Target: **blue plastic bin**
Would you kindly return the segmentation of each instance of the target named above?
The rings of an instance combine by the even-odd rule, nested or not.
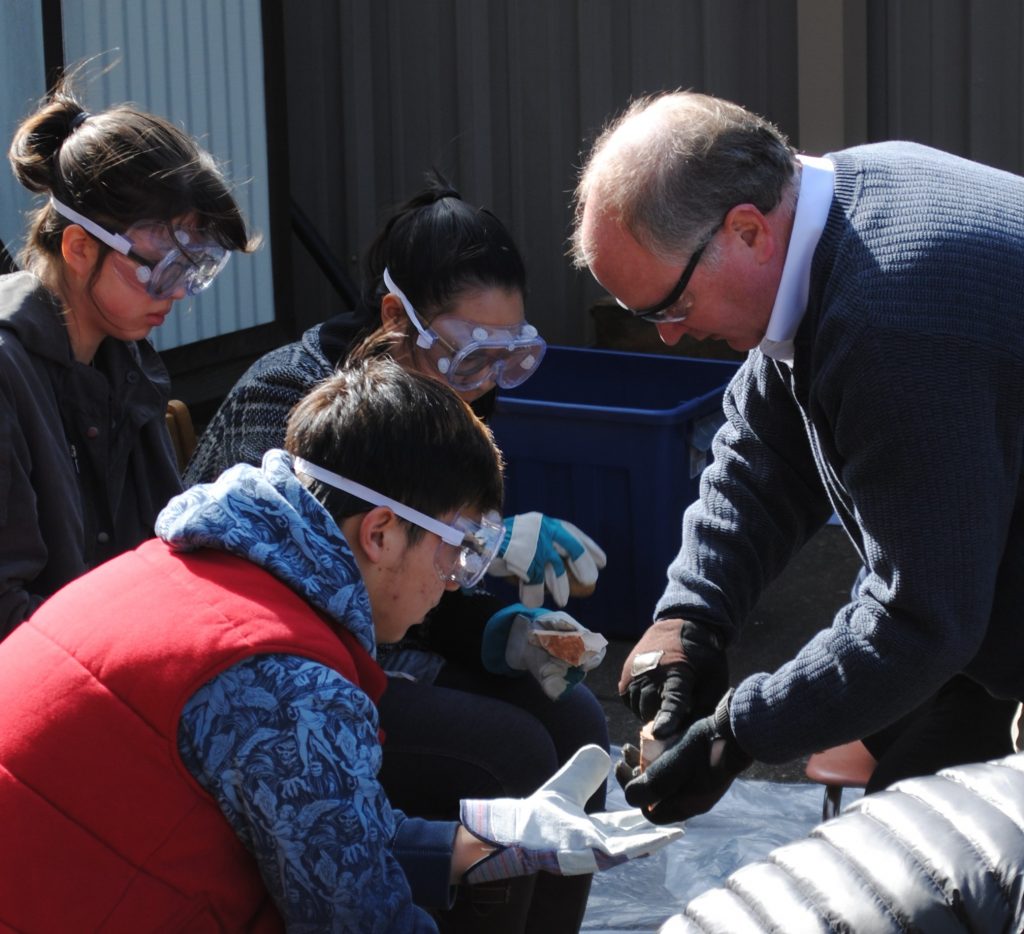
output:
[[[706,463],[712,436],[722,422],[722,392],[739,365],[734,362],[551,346],[538,372],[520,388],[500,392],[490,424],[507,461],[505,516],[535,510],[574,522],[605,549],[609,561],[592,596],[571,600],[567,610],[583,624],[612,638],[636,638],[646,629],[665,586],[667,566],[679,549],[682,512],[698,496],[699,475]]]

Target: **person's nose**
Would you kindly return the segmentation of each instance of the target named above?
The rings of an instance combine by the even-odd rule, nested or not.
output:
[[[444,589],[447,591],[454,591],[459,590],[461,585],[457,581],[447,580],[444,583]]]
[[[471,404],[491,390],[497,385],[495,381],[489,380],[477,388],[470,390],[457,390],[458,394],[467,404]]]
[[[667,322],[655,324],[660,338],[667,346],[673,346],[679,341],[685,332],[685,325],[681,322]]]

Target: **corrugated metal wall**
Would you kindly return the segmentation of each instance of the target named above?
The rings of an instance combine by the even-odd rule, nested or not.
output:
[[[868,137],[873,140],[896,138],[916,140],[1022,174],[1024,168],[1024,6],[1017,0],[876,0],[868,5],[867,62]]]
[[[193,300],[178,303],[166,323],[150,335],[157,348],[166,349],[274,320],[274,307],[271,270],[263,70],[263,46],[259,0],[63,0],[65,56],[69,66],[96,55],[87,72],[94,77],[81,87],[90,110],[128,100],[179,123],[223,164],[245,215],[265,236],[264,248],[253,256],[235,256],[212,287]],[[102,68],[115,62],[116,66],[101,75]]]
[[[731,98],[767,115],[812,152],[884,137],[916,139],[1017,172],[1024,172],[1024,5],[1014,0],[328,0],[63,0],[66,60],[118,48],[123,62],[89,91],[93,107],[128,97],[180,121],[227,164],[248,214],[269,238],[260,17],[263,4],[280,5],[285,34],[266,38],[284,43],[284,68],[267,75],[267,94],[287,94],[290,190],[346,267],[358,279],[358,258],[387,210],[415,190],[430,165],[446,171],[470,200],[490,206],[510,225],[527,258],[531,284],[529,312],[551,341],[585,345],[593,335],[585,310],[600,293],[588,275],[572,270],[564,256],[576,167],[597,129],[634,96],[666,88],[691,87]],[[267,321],[273,315],[269,244],[257,257],[235,259],[224,280],[157,336],[164,348]],[[38,32],[40,0],[5,0],[0,70],[8,92],[0,114],[9,130],[43,89]],[[285,289],[299,329],[334,312],[340,300],[292,237],[293,277]],[[3,212],[0,235],[11,240],[24,199],[7,176],[0,186]]]
[[[18,125],[33,109],[44,91],[44,73],[41,12],[35,0],[9,0],[4,5],[0,25],[0,79],[3,83],[4,92],[0,99],[0,130],[5,155]],[[5,156],[0,173],[0,238],[12,255],[20,249],[25,225],[23,214],[33,205],[29,192],[16,182]]]
[[[795,0],[708,0],[694,3],[677,0],[418,0],[311,0],[286,6],[286,47],[292,192],[352,272],[387,209],[419,188],[424,170],[435,165],[448,173],[469,200],[489,206],[510,226],[527,259],[531,293],[527,312],[552,342],[582,344],[589,339],[584,310],[599,293],[589,276],[572,270],[564,255],[570,220],[570,199],[581,150],[611,113],[633,96],[666,88],[696,87],[731,97],[772,116],[790,133],[796,130]],[[306,324],[331,314],[338,301],[299,251],[294,257],[298,312]]]

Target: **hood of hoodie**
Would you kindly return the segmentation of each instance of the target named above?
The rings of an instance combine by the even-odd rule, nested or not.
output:
[[[0,329],[13,331],[21,343],[31,352],[43,358],[68,367],[75,364],[60,305],[35,276],[27,272],[17,272],[0,277]]]
[[[157,391],[156,395],[148,392],[150,404],[162,410],[170,393],[170,377],[161,359],[148,339],[125,341],[110,337],[104,339],[97,350],[93,366],[75,360],[63,312],[59,302],[32,273],[18,272],[0,276],[0,343],[4,338],[4,332],[10,331],[30,354],[59,365],[63,371],[77,371],[79,379],[93,381],[96,377],[94,370],[98,370],[115,386],[120,386],[128,370],[138,369]],[[140,424],[153,416],[147,411],[135,414]]]
[[[235,465],[210,484],[200,484],[173,498],[157,517],[156,534],[178,552],[209,548],[225,551],[260,566],[297,592],[300,596],[345,629],[349,630],[372,655],[376,649],[368,594],[349,545],[332,517],[295,477],[290,455],[280,449],[266,452],[260,467]]]

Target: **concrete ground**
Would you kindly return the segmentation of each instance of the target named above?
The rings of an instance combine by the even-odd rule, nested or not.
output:
[[[792,657],[811,635],[830,624],[834,612],[846,602],[860,563],[844,532],[837,526],[827,526],[809,542],[782,576],[766,591],[738,639],[729,650],[731,682],[736,684],[751,673],[774,670]],[[617,683],[624,660],[632,645],[631,641],[615,640],[610,643],[606,659],[599,668],[587,675],[587,684],[601,700],[607,718],[612,743],[637,742],[638,721],[617,696]],[[755,764],[744,774],[745,778],[788,782],[805,781],[803,759],[781,765]],[[585,614],[580,614],[581,621],[585,623]]]

